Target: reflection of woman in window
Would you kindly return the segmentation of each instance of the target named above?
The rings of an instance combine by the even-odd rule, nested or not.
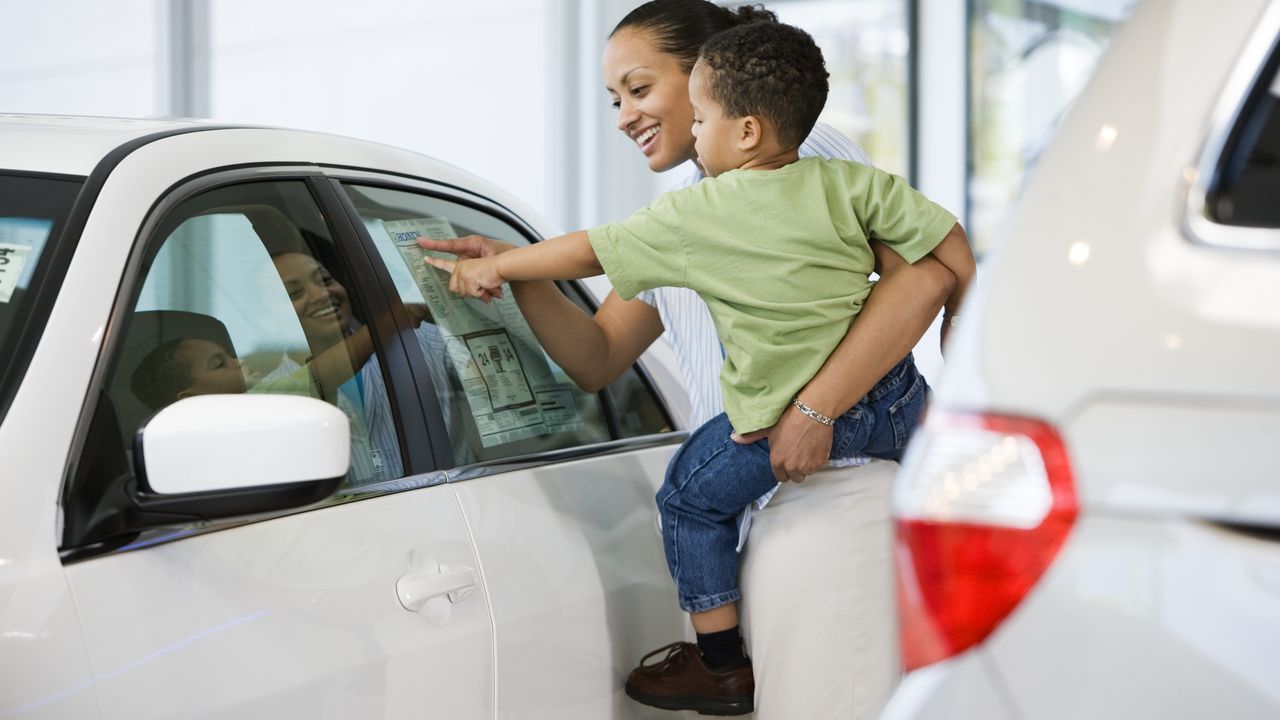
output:
[[[812,528],[834,525],[793,517],[789,532],[805,534],[805,555],[828,557],[839,546],[842,558],[804,575],[805,587],[781,582],[745,593],[789,593],[794,599],[787,613],[751,620],[747,630],[752,646],[769,645],[759,677],[757,717],[870,717],[877,713],[899,672],[892,615],[888,540],[865,529],[888,525],[887,473],[828,474],[803,488],[783,488],[787,502],[773,504],[763,512],[840,513],[845,534],[834,537]],[[611,292],[594,317],[584,314],[550,283],[515,283],[512,291],[547,353],[585,390],[600,389],[626,371],[664,330],[673,346],[693,402],[691,424],[696,427],[723,411],[717,377],[723,359],[706,307],[691,291],[665,288],[627,302]],[[654,0],[634,9],[614,30],[603,53],[604,81],[618,111],[617,127],[633,141],[654,173],[696,161],[688,87],[689,75],[701,45],[711,34],[743,22],[771,20],[757,8],[728,9],[698,0]],[[844,340],[800,395],[806,404],[833,418],[848,410],[909,352],[939,312],[955,278],[937,262],[908,265],[874,242],[881,279]],[[832,431],[792,408],[767,432],[775,473],[783,480],[799,480],[828,464]],[[821,123],[801,147],[801,154],[867,161],[859,148]],[[510,245],[474,237],[462,241],[423,243],[429,248],[475,256],[504,252]],[[795,577],[804,560],[794,557],[791,568],[757,568],[752,573]],[[879,542],[851,544],[854,533],[874,535]],[[791,501],[791,493],[804,493],[804,504]],[[685,184],[702,179],[696,168]],[[751,543],[758,545],[772,541],[757,535]]]
[[[285,354],[277,368],[264,376],[254,389],[270,388],[270,392],[306,392],[339,406],[351,419],[353,481],[363,483],[398,478],[404,475],[396,432],[384,381],[368,328],[353,316],[347,290],[318,260],[304,253],[291,252],[274,255],[272,260],[291,301],[312,355],[300,361]],[[444,345],[435,326],[426,322],[430,317],[423,305],[405,306],[419,326],[415,331],[437,388],[448,387],[442,368]],[[443,409],[447,425],[451,419],[448,404]]]

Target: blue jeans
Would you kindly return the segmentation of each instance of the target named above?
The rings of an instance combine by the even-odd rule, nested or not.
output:
[[[663,542],[669,569],[676,584],[681,608],[688,612],[703,612],[741,599],[738,585],[737,520],[741,510],[775,486],[767,440],[740,446],[731,439],[733,429],[723,412],[696,430],[673,457],[656,498],[662,522]],[[928,387],[909,354],[856,405],[835,421],[831,458],[860,455],[899,461],[923,408]]]

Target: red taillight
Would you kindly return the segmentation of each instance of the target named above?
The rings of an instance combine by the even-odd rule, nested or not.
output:
[[[1068,534],[1078,510],[1066,449],[1054,428],[1040,421],[1006,416],[935,414],[917,436],[895,491],[896,545],[901,646],[907,671],[948,658],[982,641],[1020,602],[1049,565]]]

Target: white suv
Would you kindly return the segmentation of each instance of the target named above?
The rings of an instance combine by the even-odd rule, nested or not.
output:
[[[1280,3],[1269,0],[1147,0],[1120,31],[1052,146],[1041,158],[1006,241],[981,269],[981,286],[964,315],[936,401],[907,459],[895,495],[903,652],[909,672],[883,716],[889,719],[1273,718],[1280,716],[1280,377]]]

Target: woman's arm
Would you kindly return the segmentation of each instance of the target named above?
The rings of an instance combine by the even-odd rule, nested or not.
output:
[[[955,286],[945,302],[945,315],[949,319],[958,317],[963,300],[976,272],[976,262],[966,235],[960,224],[957,222],[940,244],[930,254],[944,265],[956,278]],[[950,328],[950,322],[945,322],[942,328],[942,338],[944,345]]]
[[[511,282],[515,298],[527,322],[546,351],[582,389],[591,392],[600,390],[627,370],[663,331],[661,319],[654,308],[640,300],[625,301],[612,291],[594,316],[588,315],[549,281]],[[455,254],[461,258],[489,257],[517,249],[513,245],[481,236],[470,236],[456,240],[418,240],[424,248]]]
[[[803,403],[829,417],[837,417],[850,409],[913,348],[933,321],[956,286],[956,278],[942,263],[930,256],[910,265],[881,243],[873,241],[880,277],[846,335],[818,372],[798,394]],[[825,466],[829,459],[833,429],[802,414],[794,407],[788,407],[773,427],[767,430],[774,473],[780,481],[799,480]],[[761,433],[752,433],[741,440],[752,441],[759,439]]]

